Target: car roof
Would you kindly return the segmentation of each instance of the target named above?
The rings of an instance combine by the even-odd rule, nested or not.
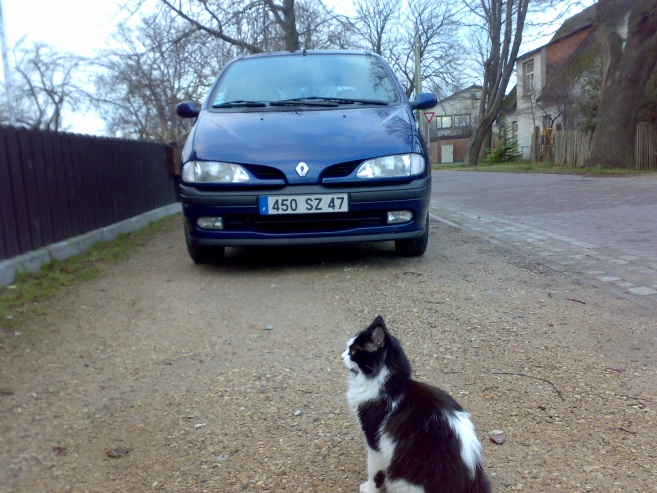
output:
[[[310,50],[302,49],[303,50],[289,51],[283,51],[267,52],[247,54],[236,58],[236,60],[243,59],[285,56],[296,56],[300,55],[305,56],[333,54],[336,55],[367,55],[379,57],[379,55],[371,52],[360,50],[349,50],[327,49]]]

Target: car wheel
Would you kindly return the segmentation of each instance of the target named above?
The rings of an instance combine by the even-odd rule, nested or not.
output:
[[[426,251],[428,245],[429,231],[429,222],[427,218],[425,229],[422,235],[418,237],[405,239],[395,240],[395,251],[399,256],[408,257],[418,257],[423,255]]]
[[[188,235],[187,228],[185,228],[185,237],[187,249],[190,257],[197,264],[205,264],[217,262],[223,258],[225,247],[221,246],[212,246],[200,245],[192,243]]]
[[[193,245],[188,242],[187,247],[189,255],[195,264],[205,264],[218,262],[223,258],[225,247],[221,246],[221,247],[198,245]]]

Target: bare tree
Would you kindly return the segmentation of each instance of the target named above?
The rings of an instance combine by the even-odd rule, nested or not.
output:
[[[244,52],[255,53],[280,49],[297,50],[301,47],[299,34],[296,21],[295,0],[282,0],[278,3],[273,0],[233,0],[229,1],[213,0],[196,1],[192,0],[159,0],[160,4],[184,19],[197,29],[238,48]]]
[[[458,5],[449,0],[409,0],[403,3],[386,0],[358,0],[355,5],[356,14],[352,23],[362,45],[387,59],[397,74],[408,96],[413,92],[415,75],[414,45],[417,40],[422,61],[422,79],[429,89],[442,95],[452,91],[460,82],[460,72],[457,63],[460,54],[463,50],[457,36],[460,25],[458,17]]]
[[[469,142],[465,163],[476,165],[482,148],[490,145],[492,125],[498,117],[508,86],[513,74],[516,60],[526,32],[544,33],[565,17],[575,7],[583,5],[580,0],[463,0],[468,12],[469,24],[469,38],[473,39],[474,52],[480,59],[480,63],[483,74],[483,92],[480,106],[477,126]],[[483,37],[478,37],[476,33],[483,33]],[[526,36],[531,40],[532,36]]]
[[[591,156],[588,161],[589,165],[606,164],[618,167],[635,167],[635,150],[636,128],[642,96],[652,73],[657,63],[657,0],[635,0],[628,2],[621,0],[600,0],[597,4],[595,34],[601,48],[602,70],[602,80],[598,107],[596,129],[593,140]],[[623,39],[622,31],[626,31],[626,39]]]
[[[58,52],[45,43],[28,44],[22,39],[13,50],[15,62],[13,88],[12,95],[15,108],[17,125],[56,131],[65,130],[65,111],[79,111],[85,100],[81,77],[86,62],[84,58],[67,53]]]
[[[355,3],[355,16],[352,22],[355,32],[361,39],[365,47],[373,52],[382,56],[387,57],[390,52],[398,43],[395,37],[399,31],[400,14],[401,4],[398,0],[357,0]]]
[[[201,100],[222,65],[235,56],[231,46],[219,41],[200,29],[190,28],[187,22],[180,22],[172,12],[167,11],[141,18],[136,27],[120,26],[116,35],[118,49],[105,53],[98,59],[102,61],[102,72],[96,79],[96,102],[103,110],[109,132],[117,136],[171,142],[181,142],[189,129],[189,121],[175,117],[175,105],[182,100]]]
[[[482,95],[476,127],[474,132],[469,140],[465,163],[476,165],[484,142],[490,138],[492,126],[500,111],[509,81],[513,73],[515,63],[522,40],[522,36],[530,0],[465,0],[471,13],[480,21],[479,25],[483,28],[486,34],[485,44],[480,45],[485,54]]]
[[[295,6],[297,27],[299,34],[301,47],[308,49],[346,49],[353,48],[352,36],[353,27],[344,16],[339,16],[324,4],[315,0],[296,0]]]

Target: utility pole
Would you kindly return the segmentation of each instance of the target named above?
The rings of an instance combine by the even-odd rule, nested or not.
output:
[[[0,46],[3,62],[3,68],[6,97],[7,97],[7,106],[10,125],[15,126],[16,124],[16,117],[13,103],[12,94],[11,72],[9,67],[7,43],[6,42],[5,25],[2,4],[2,0],[0,0]]]
[[[415,97],[422,92],[421,62],[419,31],[416,25],[415,31],[414,46],[415,74]],[[429,142],[429,129],[428,127],[429,123],[422,118],[421,111],[417,111],[416,118],[422,135],[427,143]]]

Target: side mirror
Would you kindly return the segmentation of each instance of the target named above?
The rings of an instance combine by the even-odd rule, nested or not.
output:
[[[197,102],[193,101],[184,101],[179,103],[176,107],[176,114],[183,118],[197,118],[200,112],[200,106]]]
[[[423,110],[431,108],[437,105],[438,100],[434,94],[428,93],[419,93],[413,101],[410,102],[411,108],[414,110]]]

